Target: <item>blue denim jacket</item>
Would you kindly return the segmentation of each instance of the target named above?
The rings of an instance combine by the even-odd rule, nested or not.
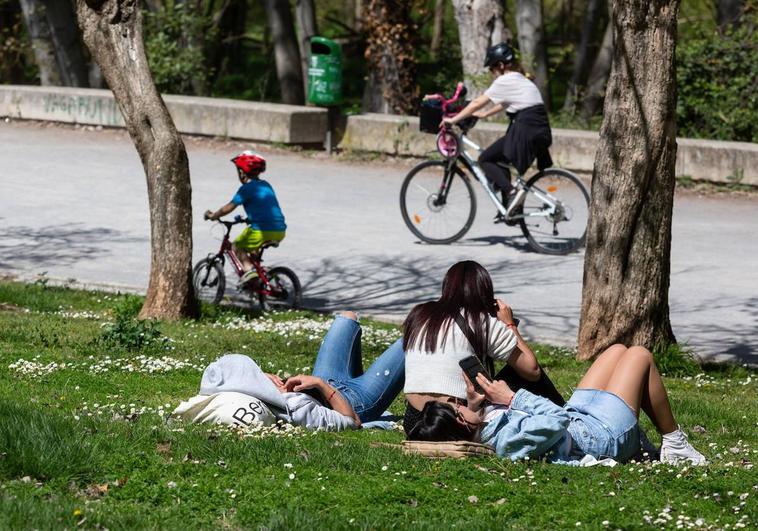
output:
[[[484,426],[481,433],[481,442],[493,446],[499,456],[517,460],[527,457],[532,458],[546,457],[549,462],[568,464],[572,461],[577,461],[582,455],[572,455],[572,441],[568,429],[570,422],[570,416],[563,408],[544,398],[522,389],[517,391],[508,410]]]

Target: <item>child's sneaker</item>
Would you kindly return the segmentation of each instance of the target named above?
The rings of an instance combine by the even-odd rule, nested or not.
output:
[[[251,269],[245,273],[240,277],[239,286],[243,286],[248,284],[253,280],[258,278],[258,275],[256,269]]]
[[[688,442],[685,434],[679,428],[673,432],[662,435],[662,443],[660,451],[660,461],[665,463],[672,464],[684,463],[694,465],[706,465],[708,460]]]

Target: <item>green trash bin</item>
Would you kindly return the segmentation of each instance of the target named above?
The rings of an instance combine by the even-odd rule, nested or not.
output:
[[[342,98],[342,54],[340,45],[334,41],[323,37],[313,36],[310,41],[310,55],[308,73],[308,102],[322,106],[331,106],[339,104]]]

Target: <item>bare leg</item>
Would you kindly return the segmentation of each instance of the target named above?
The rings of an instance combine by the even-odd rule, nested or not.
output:
[[[587,372],[577,386],[577,388],[604,390],[606,387],[619,361],[628,348],[621,344],[615,344],[610,347],[600,354]]]
[[[674,432],[677,428],[662,380],[654,363],[652,354],[643,347],[630,347],[619,361],[605,389],[607,391],[615,394],[621,398],[639,415],[640,407],[646,412],[659,432],[663,434]]]
[[[236,256],[240,262],[242,266],[244,272],[250,271],[254,267],[252,262],[249,256],[247,251],[239,248],[235,245],[233,248]]]

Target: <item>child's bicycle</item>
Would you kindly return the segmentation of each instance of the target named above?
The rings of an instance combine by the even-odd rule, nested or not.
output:
[[[476,118],[467,119],[458,124],[460,135],[447,126],[440,130],[439,124],[443,116],[453,116],[462,107],[458,102],[465,94],[465,88],[460,82],[455,93],[449,100],[440,94],[430,97],[436,104],[422,106],[420,130],[436,134],[437,149],[444,159],[425,161],[413,168],[403,182],[400,194],[400,205],[403,218],[410,231],[424,242],[435,244],[446,244],[454,242],[464,236],[473,223],[476,212],[476,198],[472,180],[480,183],[507,225],[519,225],[530,246],[537,252],[558,255],[568,254],[584,245],[589,209],[589,194],[577,176],[566,170],[550,167],[526,179],[521,175],[517,176],[514,186],[515,194],[507,207],[499,200],[474,155],[467,153],[467,147],[478,154],[482,149],[465,135],[476,124]],[[510,165],[501,164],[503,171],[509,171]]]
[[[262,255],[264,249],[278,246],[278,242],[266,241],[257,252],[249,254],[258,276],[240,287],[258,301],[262,309],[267,310],[277,308],[299,308],[302,298],[302,289],[299,279],[290,268],[279,266],[268,269],[262,265]],[[218,220],[226,229],[219,251],[199,261],[193,269],[193,283],[196,299],[218,305],[224,296],[226,281],[224,270],[226,259],[228,257],[238,276],[242,277],[244,271],[240,262],[233,250],[229,235],[232,227],[237,224],[247,223],[246,219],[236,216],[233,221]]]

